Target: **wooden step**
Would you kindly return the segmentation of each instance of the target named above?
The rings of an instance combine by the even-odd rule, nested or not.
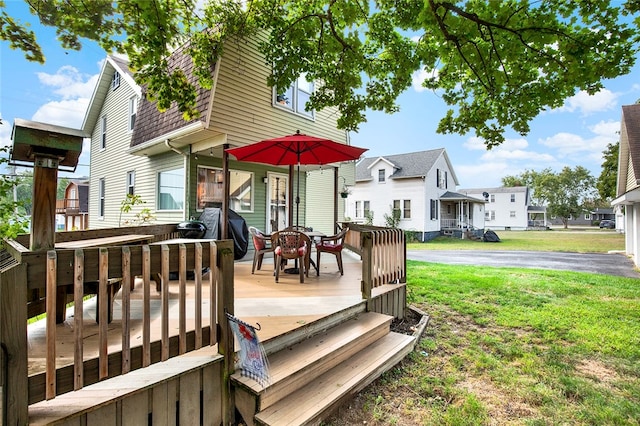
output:
[[[390,369],[407,355],[413,348],[414,337],[407,335],[391,332],[355,355],[351,357],[297,391],[260,412],[254,418],[255,424],[268,426],[285,425],[309,425],[318,424],[332,412],[386,371]]]
[[[393,317],[373,312],[359,314],[330,329],[317,334],[312,337],[273,354],[268,357],[271,383],[266,389],[255,381],[249,378],[240,376],[238,371],[231,377],[236,385],[236,405],[245,406],[254,413],[262,410],[295,391],[389,333]]]
[[[367,309],[366,301],[356,304],[314,321],[262,342],[263,347],[267,355],[269,355],[289,347],[292,345],[305,340],[318,333],[324,331],[341,323],[357,314],[365,313]]]

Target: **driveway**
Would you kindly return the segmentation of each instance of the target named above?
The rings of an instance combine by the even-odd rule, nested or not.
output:
[[[626,255],[618,253],[576,253],[529,251],[487,251],[465,250],[407,250],[407,258],[413,260],[437,263],[500,267],[515,267],[577,271],[636,278],[640,278],[640,273],[634,269],[634,264]]]

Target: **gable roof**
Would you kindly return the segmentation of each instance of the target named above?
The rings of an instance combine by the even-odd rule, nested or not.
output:
[[[184,120],[183,115],[179,110],[177,105],[174,101],[169,109],[163,112],[158,111],[155,101],[150,101],[145,95],[139,102],[135,125],[131,142],[131,148],[157,143],[163,143],[165,139],[171,139],[165,136],[179,132],[197,131],[208,127],[215,84],[210,90],[200,87],[193,72],[194,65],[191,57],[188,53],[188,44],[185,44],[172,53],[168,61],[168,66],[173,70],[178,69],[182,70],[190,82],[197,86],[196,101],[196,106],[199,116],[188,121]],[[212,74],[216,68],[213,64]]]
[[[360,160],[356,165],[356,181],[364,181],[371,180],[370,168],[380,161],[386,162],[394,167],[394,173],[388,178],[395,179],[423,177],[432,169],[436,161],[443,155],[456,185],[458,185],[458,181],[445,149],[440,148],[431,150],[385,156],[373,157],[366,157]]]
[[[637,188],[640,183],[640,104],[622,106],[621,132],[620,139],[616,195],[619,197],[629,191]]]
[[[474,194],[478,193],[482,194],[483,192],[494,193],[494,194],[499,193],[517,193],[524,192],[525,194],[529,191],[527,186],[515,186],[513,187],[503,187],[481,188],[477,188],[459,189],[458,191],[461,193],[472,193]]]
[[[116,71],[121,75],[121,85],[123,81],[132,88],[138,96],[141,96],[141,89],[135,82],[133,78],[133,74],[128,66],[128,61],[122,58],[111,56],[107,56],[102,66],[97,83],[92,94],[87,111],[83,120],[82,129],[86,133],[91,134],[98,120],[107,94],[111,88],[111,82]]]
[[[488,202],[486,200],[468,196],[468,195],[456,192],[447,191],[438,198],[442,201],[468,201],[478,203],[484,203]]]

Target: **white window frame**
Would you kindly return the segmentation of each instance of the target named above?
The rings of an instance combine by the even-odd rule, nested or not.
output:
[[[101,150],[105,150],[106,148],[107,134],[107,116],[103,115],[100,120],[100,148]]]
[[[411,219],[411,200],[403,200],[402,207],[402,218],[405,219]]]
[[[495,203],[495,194],[491,194],[490,197],[490,201],[491,203]]]
[[[105,200],[106,189],[106,185],[105,178],[100,178],[98,182],[98,196],[99,200],[98,205],[98,214],[99,218],[103,220],[105,218],[106,198]]]
[[[307,111],[305,106],[306,102],[313,93],[315,89],[315,83],[307,81],[304,74],[297,78],[287,90],[283,93],[277,93],[275,88],[273,92],[273,106],[284,109],[293,113],[312,120],[315,120],[315,110]]]
[[[510,218],[516,218],[516,211],[510,211]]]
[[[185,172],[184,168],[176,168],[161,171],[157,173],[157,189],[156,193],[157,199],[157,211],[183,211],[185,207]],[[169,192],[161,192],[163,188],[172,189],[173,194],[181,196],[176,200],[174,196],[174,201],[178,207],[173,209],[163,208],[161,201],[161,194]],[[173,175],[177,176],[180,175],[180,186],[174,186],[166,185],[162,186],[162,177],[165,175]]]
[[[120,74],[118,71],[114,71],[114,74],[112,78],[111,87],[112,90],[116,90],[120,85]]]
[[[512,194],[514,193],[510,194],[510,199],[512,203],[515,203],[516,201],[516,194]]]
[[[378,169],[378,183],[385,183],[386,181],[386,170],[384,169]]]
[[[135,171],[131,171],[127,172],[127,194],[130,195],[135,195]]]
[[[134,128],[136,119],[138,104],[138,100],[137,96],[132,96],[129,100],[129,108],[128,131],[131,132],[135,129]]]

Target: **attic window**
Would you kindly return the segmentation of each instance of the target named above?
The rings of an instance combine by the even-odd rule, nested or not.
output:
[[[378,172],[378,182],[385,182],[386,180],[386,173],[385,169],[379,169]]]
[[[278,93],[274,92],[274,105],[291,111],[296,114],[302,115],[312,119],[314,118],[314,110],[306,110],[306,104],[314,90],[314,83],[307,81],[304,74],[303,74],[288,88],[284,92]]]
[[[111,86],[112,90],[114,90],[118,88],[120,84],[120,76],[119,72],[115,71],[112,79]]]

